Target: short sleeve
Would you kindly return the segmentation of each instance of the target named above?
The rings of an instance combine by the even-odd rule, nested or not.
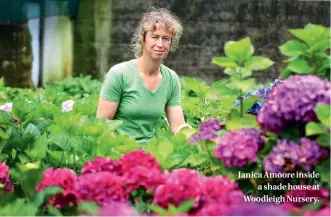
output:
[[[168,100],[166,105],[169,106],[176,106],[181,104],[181,87],[179,78],[177,74],[174,74],[172,77],[172,88],[170,88],[171,93],[170,94],[170,98]]]
[[[115,102],[120,102],[123,90],[123,74],[120,67],[114,66],[107,72],[107,73],[104,78],[100,93],[100,97],[105,98],[103,99],[109,100]]]

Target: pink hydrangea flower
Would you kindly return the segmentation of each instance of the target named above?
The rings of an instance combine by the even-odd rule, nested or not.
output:
[[[9,192],[14,190],[13,186],[12,185],[8,175],[9,167],[7,165],[0,161],[0,184],[3,185],[3,191],[5,192]]]
[[[164,177],[162,173],[159,170],[155,169],[149,169],[145,167],[141,166],[136,166],[136,167],[130,169],[130,170],[126,171],[123,177],[123,180],[125,180],[125,184],[127,187],[127,191],[130,192],[139,188],[142,188],[150,190],[155,190],[157,186],[158,186],[164,183]]]
[[[158,205],[164,208],[168,208],[169,203],[175,206],[179,206],[183,202],[192,199],[196,201],[193,207],[198,207],[201,195],[201,181],[199,173],[196,170],[184,169],[177,169],[166,175],[166,179],[164,184],[157,187],[154,194],[153,203]]]
[[[4,104],[0,106],[0,110],[6,111],[10,113],[12,112],[12,107],[13,103],[7,103],[5,104]]]
[[[68,101],[64,101],[62,104],[62,112],[67,112],[72,110],[73,108],[73,104],[74,106],[75,101],[71,100],[66,100]]]
[[[42,182],[37,185],[36,189],[37,191],[41,191],[42,190],[48,186],[55,186],[63,188],[63,192],[52,197],[48,202],[58,208],[63,208],[68,205],[72,206],[76,204],[77,200],[77,195],[76,193],[78,185],[78,179],[75,173],[75,172],[70,169],[66,168],[55,169],[54,171],[53,167],[49,168],[44,172],[44,176]]]
[[[244,194],[240,190],[238,185],[227,177],[225,177],[218,175],[220,176],[208,177],[202,177],[203,182],[201,188],[201,204],[195,214],[199,216],[204,215],[202,216],[209,215],[207,216],[214,215],[218,216],[223,215],[228,215],[228,207],[232,205],[240,204],[244,204]]]
[[[331,214],[330,206],[323,208],[317,211],[308,210],[303,213],[303,216],[330,216]]]
[[[161,168],[157,160],[151,154],[146,152],[143,150],[139,149],[131,152],[126,153],[123,155],[121,157],[118,161],[122,171],[123,172],[127,171],[137,166],[142,166],[148,169],[155,169],[161,171]]]
[[[99,216],[143,216],[137,212],[132,206],[127,203],[115,202],[111,202],[102,208],[96,215]]]
[[[101,172],[101,171],[115,173],[115,174],[120,173],[120,169],[118,163],[109,158],[101,157],[97,157],[91,162],[92,161],[87,161],[81,171],[82,174],[92,173]]]
[[[124,183],[121,177],[115,175],[108,172],[98,172],[96,173],[89,173],[81,176],[79,179],[78,195],[80,201],[93,201],[99,205],[103,207],[114,201],[123,202],[127,202],[129,197],[128,193],[126,191]]]
[[[287,196],[298,197],[318,197],[319,200],[323,200],[324,201],[322,207],[320,208],[324,208],[328,206],[329,206],[330,200],[330,195],[328,190],[324,188],[319,189],[321,190],[288,190],[284,197],[286,198]],[[300,212],[301,208],[308,203],[302,202],[286,202],[282,204],[283,208],[291,212]]]

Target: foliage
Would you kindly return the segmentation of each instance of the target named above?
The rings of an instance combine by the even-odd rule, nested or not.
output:
[[[289,31],[295,39],[291,39],[279,47],[281,53],[289,58],[283,62],[288,64],[281,74],[281,77],[286,78],[294,74],[312,74],[320,76],[326,79],[330,80],[330,56],[328,52],[330,48],[330,28],[327,28],[321,25],[317,25],[309,23],[304,28],[300,29],[290,29]]]

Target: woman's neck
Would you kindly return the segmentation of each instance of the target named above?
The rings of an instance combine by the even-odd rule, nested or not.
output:
[[[153,60],[149,58],[144,58],[146,57],[142,56],[137,59],[137,65],[140,72],[141,73],[145,76],[150,77],[155,77],[160,73],[160,69],[161,61],[153,61]]]

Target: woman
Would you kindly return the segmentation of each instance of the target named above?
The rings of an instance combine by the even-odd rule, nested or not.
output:
[[[165,9],[154,9],[144,14],[132,40],[133,49],[136,59],[124,62],[113,66],[106,75],[101,89],[97,113],[97,117],[101,117],[105,116],[108,120],[115,119],[124,121],[117,133],[121,134],[127,134],[135,137],[137,142],[145,144],[155,135],[155,126],[157,122],[165,112],[172,132],[177,133],[183,126],[188,126],[185,122],[181,105],[181,89],[179,79],[175,72],[162,64],[163,60],[166,58],[170,51],[174,51],[177,47],[179,39],[182,33],[182,27],[178,19]]]

